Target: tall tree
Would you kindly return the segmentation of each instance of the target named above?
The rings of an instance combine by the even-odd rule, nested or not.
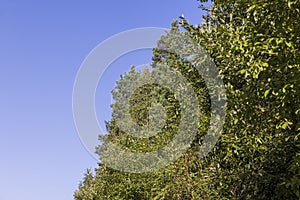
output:
[[[197,157],[200,144],[207,129],[210,113],[210,102],[208,92],[203,79],[194,69],[190,62],[171,51],[164,51],[171,45],[176,45],[176,40],[170,41],[170,37],[162,37],[157,48],[153,50],[153,66],[166,65],[175,69],[184,75],[197,94],[198,102],[202,109],[203,116],[200,121],[196,137],[189,150],[177,160],[166,167],[151,173],[136,174],[123,172],[111,169],[100,163],[95,175],[88,172],[75,195],[76,200],[91,199],[223,199],[300,199],[300,79],[300,56],[299,52],[300,38],[300,25],[297,21],[300,17],[300,0],[276,0],[272,1],[264,0],[215,0],[210,8],[205,8],[203,5],[199,6],[207,12],[202,25],[191,25],[183,17],[179,23],[186,31],[180,32],[177,22],[173,22],[170,34],[184,34],[190,37],[193,41],[206,49],[220,70],[226,89],[228,99],[226,121],[222,135],[212,152],[203,159]],[[114,112],[112,119],[107,125],[109,134],[102,138],[104,145],[98,148],[99,152],[105,147],[105,141],[110,140],[125,148],[138,152],[144,152],[157,149],[169,142],[177,130],[180,119],[180,107],[173,93],[165,88],[149,84],[144,86],[134,94],[131,100],[131,116],[138,125],[144,126],[150,123],[149,108],[151,104],[160,102],[166,109],[167,117],[170,121],[165,129],[155,137],[145,140],[133,137],[121,131],[114,120],[121,112]],[[129,83],[147,77],[150,72],[138,73],[133,69],[120,79],[113,94],[118,99],[113,106],[113,110],[123,110],[121,98],[131,89]]]
[[[151,172],[138,174],[119,171],[109,168],[100,162],[95,175],[92,179],[89,172],[78,190],[75,193],[75,199],[99,199],[103,198],[112,199],[197,199],[209,196],[199,191],[209,191],[207,184],[199,184],[206,180],[199,172],[199,168],[204,168],[198,158],[198,149],[200,141],[206,132],[209,118],[209,102],[208,93],[203,79],[200,74],[194,73],[196,71],[188,61],[171,51],[168,46],[175,39],[169,35],[180,35],[178,24],[174,21],[170,33],[158,42],[158,48],[154,49],[153,68],[151,72],[147,69],[142,72],[137,71],[133,68],[127,73],[120,78],[112,92],[115,102],[112,106],[113,110],[111,121],[107,122],[107,129],[109,134],[101,137],[103,144],[97,148],[100,156],[100,160],[103,160],[103,153],[107,148],[108,142],[113,142],[122,148],[132,152],[145,152],[156,151],[160,154],[169,153],[168,151],[162,152],[157,150],[169,143],[178,131],[182,115],[181,109],[179,103],[171,89],[158,84],[147,84],[147,78],[151,75],[163,82],[167,81],[176,83],[176,78],[166,77],[164,70],[167,70],[160,65],[171,66],[184,74],[188,84],[193,88],[196,93],[196,103],[200,105],[201,110],[200,117],[197,121],[195,141],[191,144],[191,148],[186,152],[177,160],[164,168],[159,169]],[[142,126],[147,126],[153,120],[155,124],[160,124],[162,120],[161,117],[165,114],[166,120],[164,125],[158,133],[148,138],[137,138],[123,131],[118,123],[118,119],[125,117],[125,114],[129,114],[133,121]],[[149,109],[153,103],[160,103],[165,110],[155,110],[157,118],[151,118]],[[124,159],[123,155],[114,154],[114,156],[108,155],[107,161],[118,161]],[[140,168],[147,168],[147,163],[141,163]],[[135,88],[139,81],[143,83],[142,87]],[[130,104],[129,112],[126,111],[126,103]],[[188,126],[183,124],[183,129],[187,132]],[[185,90],[184,87],[177,87],[177,90]],[[187,96],[183,98],[189,100]]]
[[[299,198],[299,131],[300,124],[299,119],[300,61],[299,47],[300,39],[300,29],[298,21],[299,17],[300,1],[296,0],[280,0],[270,1],[264,0],[244,1],[221,1],[215,0],[211,8],[207,9],[209,13],[203,26],[199,27],[191,25],[184,19],[180,22],[198,43],[206,47],[222,73],[229,97],[228,101],[227,120],[224,133],[215,150],[218,156],[217,162],[220,166],[220,175],[215,179],[216,187],[220,189],[224,197],[241,199],[294,199]]]

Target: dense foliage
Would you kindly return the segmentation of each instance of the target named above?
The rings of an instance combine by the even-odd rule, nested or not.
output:
[[[191,25],[185,18],[173,23],[171,32],[179,32],[179,25],[185,29],[184,33],[207,50],[219,69],[225,85],[228,99],[226,121],[222,135],[212,152],[206,157],[202,159],[197,158],[198,147],[206,130],[210,112],[209,107],[210,102],[204,82],[199,74],[194,73],[191,64],[172,53],[164,51],[158,48],[153,50],[153,66],[163,63],[179,71],[184,74],[197,93],[199,104],[202,108],[204,115],[200,122],[196,139],[189,150],[179,159],[165,168],[153,172],[139,174],[122,172],[111,169],[99,163],[99,167],[93,176],[89,170],[74,197],[78,200],[109,199],[241,199],[300,199],[300,56],[300,22],[300,0],[215,0],[210,8],[199,6],[208,12],[201,25]],[[132,115],[141,126],[147,124],[149,120],[147,107],[159,98],[166,108],[170,122],[164,131],[151,141],[139,140],[120,132],[114,121],[114,113],[111,121],[107,123],[108,133],[107,138],[101,138],[105,142],[109,138],[125,148],[142,152],[157,148],[168,142],[178,125],[180,118],[178,103],[171,92],[157,86],[146,85],[137,94],[132,103]],[[120,79],[113,94],[116,99],[120,95],[124,95],[129,88],[124,87],[124,82],[133,81],[143,78],[149,71],[141,73],[133,69]],[[121,109],[121,102],[116,101],[112,109]],[[166,44],[166,38],[162,38],[158,43],[162,46]],[[149,95],[153,90],[157,91],[154,96]]]

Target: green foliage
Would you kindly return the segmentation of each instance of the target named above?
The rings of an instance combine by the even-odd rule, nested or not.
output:
[[[228,100],[226,122],[223,133],[213,151],[205,159],[198,159],[198,149],[206,131],[210,113],[210,103],[207,89],[203,80],[190,63],[173,53],[157,48],[153,50],[153,66],[165,64],[177,70],[185,76],[197,94],[199,104],[203,113],[196,138],[189,150],[179,159],[165,168],[150,173],[138,174],[121,172],[108,168],[100,163],[95,175],[87,172],[83,182],[75,193],[75,199],[80,200],[105,199],[286,199],[300,199],[300,61],[299,47],[300,43],[300,0],[235,0],[215,0],[210,8],[200,7],[208,12],[201,25],[191,25],[182,17],[179,23],[186,31],[180,33],[177,22],[173,22],[171,33],[188,35],[197,43],[206,49],[220,70],[226,88]],[[148,109],[152,102],[160,102],[166,109],[168,122],[166,128],[157,135],[149,140],[137,139],[119,130],[114,121],[117,113],[113,112],[112,120],[107,123],[108,135],[100,139],[104,141],[112,140],[119,145],[132,151],[143,152],[157,149],[169,142],[177,128],[180,117],[180,108],[173,93],[161,87],[153,85],[146,85],[136,92],[131,101],[131,115],[139,125],[146,125],[150,120]],[[144,74],[133,70],[122,76],[113,92],[114,98],[119,99],[130,90],[128,82],[142,79],[150,71],[145,70]],[[158,46],[173,44],[167,37],[162,37]],[[121,101],[116,101],[112,106],[114,111],[123,109]],[[98,147],[98,151],[106,145]]]
[[[299,186],[299,170],[299,161],[295,155],[299,152],[299,108],[300,75],[299,56],[300,29],[298,21],[299,15],[300,1],[270,1],[258,0],[250,1],[244,0],[242,1],[214,1],[211,13],[206,18],[206,22],[200,27],[192,26],[182,19],[181,24],[188,30],[192,37],[208,50],[222,74],[228,93],[228,99],[227,121],[224,133],[215,150],[215,163],[221,165],[221,173],[215,181],[217,189],[222,192],[222,197],[241,199],[294,199],[299,198],[298,186]]]

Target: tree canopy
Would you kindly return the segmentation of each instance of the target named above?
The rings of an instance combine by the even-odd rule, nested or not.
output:
[[[206,1],[202,0],[199,7],[207,12],[201,24],[192,25],[183,17],[172,23],[170,34],[183,34],[205,49],[217,67],[224,82],[227,98],[226,119],[222,134],[214,148],[206,157],[199,159],[199,150],[208,126],[211,115],[211,100],[203,77],[193,69],[193,63],[171,51],[165,51],[162,47],[175,43],[163,36],[158,43],[158,48],[153,49],[153,68],[165,65],[178,71],[185,77],[197,95],[197,101],[201,110],[196,136],[189,148],[180,158],[163,168],[148,173],[130,173],[109,168],[100,161],[94,175],[89,170],[74,195],[75,200],[111,199],[238,199],[300,199],[300,55],[299,51],[300,41],[300,0],[214,0],[211,7],[201,5]],[[107,122],[108,135],[100,138],[104,143],[96,148],[100,155],[108,141],[112,141],[121,147],[134,152],[145,152],[157,149],[169,143],[179,127],[182,110],[174,92],[158,85],[147,84],[135,91],[129,99],[128,95],[132,84],[139,80],[145,80],[152,72],[151,70],[137,71],[133,68],[121,78],[112,93],[115,100],[111,122]],[[148,114],[155,111],[157,116],[165,116],[167,122],[160,133],[147,139],[136,138],[121,131],[116,121],[124,108],[122,102],[126,94],[130,104],[130,115],[137,124],[144,126],[152,122],[159,124],[162,119],[153,118]],[[160,103],[164,108],[165,115],[158,109],[150,112],[149,108],[154,103]],[[165,79],[164,74],[159,74],[158,78]],[[121,156],[113,159],[121,159]]]

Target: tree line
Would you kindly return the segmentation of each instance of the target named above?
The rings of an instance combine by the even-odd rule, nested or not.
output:
[[[172,91],[159,85],[145,84],[132,94],[132,86],[136,81],[145,80],[154,72],[147,69],[140,71],[133,68],[121,77],[112,93],[115,100],[112,106],[112,119],[106,123],[108,134],[100,138],[103,144],[97,147],[100,159],[98,168],[93,172],[88,170],[74,195],[75,200],[130,199],[172,199],[176,200],[193,199],[300,199],[300,51],[300,0],[213,0],[211,6],[206,7],[205,0],[200,0],[199,7],[206,12],[201,24],[191,24],[183,16],[172,23],[169,35],[183,35],[205,49],[217,67],[223,80],[227,98],[226,119],[221,136],[210,153],[199,160],[199,149],[207,131],[212,113],[210,95],[204,79],[194,68],[191,61],[173,52],[163,50],[177,41],[165,35],[158,42],[158,47],[153,49],[152,66],[154,70],[163,65],[167,66],[181,73],[196,93],[200,111],[195,138],[187,151],[175,161],[165,167],[152,172],[140,173],[133,173],[112,169],[101,163],[101,152],[105,150],[108,141],[112,141],[117,145],[132,152],[144,152],[155,151],[170,142],[180,127],[180,121],[183,117],[180,103]],[[158,134],[149,138],[138,138],[126,133],[119,128],[117,121],[124,109],[123,99],[131,93],[129,113],[134,122],[141,126],[153,123],[159,124],[161,119],[156,119],[149,115],[151,105],[158,103],[163,106],[165,115],[159,110],[154,110],[154,116],[165,116],[166,123]],[[166,79],[162,72],[155,77]],[[112,159],[121,159],[121,157],[109,158]]]

